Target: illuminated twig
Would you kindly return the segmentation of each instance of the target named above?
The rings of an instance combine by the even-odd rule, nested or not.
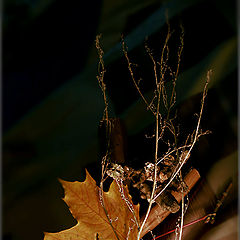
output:
[[[107,210],[105,206],[103,195],[103,189],[104,175],[105,177],[108,162],[107,161],[108,153],[110,144],[109,135],[110,137],[111,125],[108,116],[108,103],[106,93],[106,85],[104,82],[104,75],[106,71],[104,66],[103,55],[104,53],[100,45],[100,36],[99,34],[96,38],[96,46],[98,53],[99,57],[98,72],[99,75],[97,77],[99,84],[100,87],[102,91],[105,105],[103,120],[103,121],[106,125],[106,133],[108,141],[107,147],[107,151],[105,155],[102,159],[102,163],[101,164],[102,168],[100,185],[99,194],[99,199],[109,223],[117,239],[118,240],[120,240],[118,235],[115,229],[112,224],[112,220],[110,218]]]
[[[166,185],[164,187],[154,198],[155,201],[162,193],[168,187],[179,172],[186,161],[190,155],[191,152],[195,144],[196,143],[199,136],[198,134],[199,132],[201,119],[202,117],[203,110],[205,99],[207,95],[207,90],[208,84],[210,80],[210,75],[212,71],[210,69],[207,74],[207,80],[204,88],[203,93],[202,99],[200,112],[196,128],[193,141],[191,144],[190,148],[187,153],[183,161],[181,162],[179,167],[177,167],[177,168]]]
[[[125,44],[123,37],[122,38],[122,48],[123,52],[128,64],[128,68],[133,82],[138,92],[143,100],[147,106],[147,110],[148,108],[155,116],[155,113],[151,107],[151,103],[150,105],[148,102],[141,91],[138,84],[135,79],[132,68],[132,63],[131,63],[129,58],[128,55],[127,50],[127,46]]]
[[[99,75],[97,76],[98,82],[103,94],[104,102],[105,106],[104,115],[103,119],[108,121],[108,103],[106,93],[106,84],[104,82],[104,75],[106,71],[105,69],[104,62],[103,58],[104,52],[100,44],[100,41],[101,35],[98,35],[96,38],[96,47],[98,54],[99,57],[98,72]]]

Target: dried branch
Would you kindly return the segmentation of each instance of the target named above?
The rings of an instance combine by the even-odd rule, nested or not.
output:
[[[96,43],[96,47],[98,54],[99,59],[98,68],[98,73],[97,78],[98,82],[103,94],[104,102],[105,106],[103,119],[107,121],[108,123],[108,104],[106,92],[106,85],[104,81],[104,77],[106,70],[104,65],[104,61],[103,58],[104,52],[100,44],[100,41],[101,35],[97,35],[95,43]]]
[[[177,145],[177,134],[174,126],[171,119],[169,119],[171,109],[175,103],[175,94],[176,96],[175,90],[176,80],[178,75],[181,56],[182,51],[183,47],[182,43],[178,55],[178,59],[177,70],[174,76],[173,81],[173,85],[171,97],[169,104],[168,101],[168,97],[166,92],[165,81],[165,77],[166,71],[170,69],[168,65],[169,51],[168,43],[170,38],[172,34],[169,23],[168,24],[168,30],[167,34],[162,51],[160,63],[159,62],[160,68],[159,78],[157,72],[157,65],[155,60],[148,46],[145,47],[150,58],[152,60],[156,85],[156,96],[153,97],[156,98],[155,113],[155,146],[154,169],[154,177],[152,190],[148,208],[144,219],[141,225],[140,230],[138,236],[138,240],[140,239],[141,233],[150,213],[153,204],[156,200],[155,195],[156,197],[157,181],[157,166],[159,157],[158,156],[159,141],[162,139],[166,126],[172,133],[174,137],[175,145],[175,149]],[[163,122],[161,121],[162,117],[160,112],[160,108],[161,98],[164,105],[167,110],[167,114],[166,118]],[[183,44],[183,35],[182,33],[181,41]],[[161,125],[161,131],[159,128]]]
[[[109,174],[109,170],[108,165],[109,165],[108,158],[110,155],[113,157],[110,151],[111,146],[112,144],[115,140],[113,141],[112,137],[112,133],[115,129],[116,131],[115,123],[117,123],[117,127],[120,127],[120,120],[118,119],[109,119],[108,108],[108,104],[106,92],[106,85],[104,81],[104,75],[106,71],[104,66],[103,55],[104,53],[100,44],[100,36],[99,34],[96,38],[96,46],[98,53],[99,57],[98,74],[97,78],[99,83],[99,85],[102,91],[105,105],[105,108],[102,122],[106,124],[106,131],[107,147],[105,156],[102,159],[102,169],[100,185],[100,190],[99,195],[101,204],[105,212],[109,222],[114,232],[114,233],[118,240],[119,240],[119,238],[112,224],[105,206],[103,196],[102,198],[103,192],[103,185],[106,173],[108,175],[110,175],[114,179],[117,184],[120,193],[122,198],[125,202],[128,208],[132,214],[134,218],[134,221],[138,228],[139,228],[139,224],[137,220],[137,216],[135,214],[134,209],[131,203],[127,197],[125,196],[125,192],[123,182],[123,176]],[[114,151],[120,152],[124,150],[122,149],[116,149],[116,145]],[[125,161],[124,160],[123,156],[120,162],[121,162]],[[131,230],[129,228],[129,235]],[[115,153],[115,158],[116,156],[116,152]],[[123,147],[123,143],[121,146]]]
[[[122,38],[122,49],[125,57],[127,61],[129,71],[133,82],[138,92],[143,100],[147,106],[147,109],[151,110],[151,111],[155,116],[155,113],[151,107],[152,104],[149,104],[148,102],[141,91],[139,85],[136,81],[134,75],[132,67],[133,63],[130,62],[130,58],[129,60],[127,49],[128,50],[123,38],[123,35]]]
[[[146,222],[145,223],[144,227],[141,234],[141,238],[146,234],[151,231],[163,221],[171,212],[169,211],[167,211],[160,206],[159,205],[155,205],[152,209]],[[185,176],[184,181],[187,185],[189,190],[187,191],[190,191],[200,178],[200,175],[196,169],[193,169]],[[173,196],[175,197],[178,202],[180,202],[182,198],[182,193],[174,192],[172,192]],[[141,219],[141,223],[145,217],[144,215]],[[184,193],[185,197],[188,192]]]
[[[160,62],[156,61],[149,47],[145,44],[145,48],[152,62],[153,66],[155,85],[154,96],[149,103],[134,76],[133,64],[130,60],[128,54],[128,49],[122,37],[122,48],[133,83],[142,99],[146,105],[148,110],[152,112],[155,118],[155,146],[155,150],[153,163],[146,163],[144,170],[136,171],[126,166],[124,167],[118,164],[113,165],[108,163],[109,152],[108,150],[102,161],[102,171],[101,190],[103,187],[104,177],[106,174],[114,179],[118,185],[122,198],[126,203],[133,215],[135,224],[138,226],[138,233],[137,240],[141,239],[147,231],[151,230],[159,223],[159,219],[155,220],[152,217],[156,207],[152,207],[154,203],[161,204],[169,192],[168,187],[175,187],[177,195],[172,192],[172,198],[176,197],[178,202],[182,201],[181,214],[181,222],[179,230],[179,240],[182,238],[182,234],[184,215],[186,210],[185,206],[184,197],[186,193],[186,184],[182,177],[181,169],[189,158],[192,150],[200,136],[210,133],[208,131],[202,132],[200,126],[206,95],[207,97],[207,88],[210,78],[211,70],[207,74],[207,78],[202,97],[200,110],[196,127],[190,136],[188,136],[184,144],[179,147],[178,141],[179,131],[179,127],[175,125],[176,113],[172,117],[172,110],[176,102],[176,84],[179,73],[181,59],[183,48],[183,43],[184,31],[181,24],[180,43],[177,54],[177,63],[175,71],[168,65],[169,55],[169,40],[172,34],[169,23],[167,23],[168,29],[167,33],[161,54]],[[125,196],[124,191],[124,181],[127,179],[133,182],[133,186],[139,189],[141,197],[147,199],[149,203],[145,216],[141,220],[140,226],[132,208],[131,204]],[[99,63],[98,70],[99,74],[97,78],[103,93],[105,107],[103,119],[106,123],[108,137],[110,140],[111,126],[108,113],[108,103],[106,93],[106,87],[104,80],[105,69],[103,59],[103,51],[100,45],[98,36],[96,40],[96,46],[99,56]],[[159,158],[159,145],[160,141],[167,144],[169,150]],[[165,132],[169,132],[173,137],[173,142],[164,140]],[[159,107],[163,105],[165,107],[166,113],[165,117],[163,118]],[[161,221],[168,215],[162,208],[161,213],[163,217]],[[168,92],[166,86],[166,78],[170,77],[170,84],[168,84]],[[138,176],[140,182],[134,182],[133,176]],[[176,201],[177,208],[170,211],[175,212],[180,208]],[[195,172],[195,180],[198,180],[199,174]],[[146,181],[152,181],[151,186],[146,183]],[[151,223],[149,226],[149,220]]]
[[[180,45],[178,49],[177,58],[177,66],[175,72],[168,66],[169,52],[168,42],[172,34],[169,23],[168,24],[168,32],[163,47],[160,62],[157,64],[149,47],[145,44],[145,48],[153,64],[153,68],[156,87],[152,101],[150,103],[146,100],[137,83],[135,80],[131,64],[127,52],[127,48],[123,40],[122,41],[123,51],[128,64],[128,67],[134,84],[141,97],[147,106],[153,113],[155,117],[155,146],[154,169],[152,190],[150,199],[148,199],[149,203],[145,218],[143,219],[137,239],[140,240],[141,235],[151,210],[153,204],[174,180],[179,174],[180,176],[182,167],[186,162],[189,157],[191,152],[199,137],[210,132],[202,132],[200,129],[200,124],[205,100],[207,93],[207,88],[210,77],[210,70],[207,75],[207,80],[203,92],[200,113],[198,119],[197,125],[192,134],[190,143],[188,145],[189,136],[182,147],[178,147],[177,137],[179,134],[173,122],[176,117],[170,118],[170,113],[176,102],[176,82],[178,77],[183,47],[184,30],[181,24]],[[163,188],[156,194],[157,184],[157,165],[159,164],[168,156],[173,152],[176,154],[176,158],[178,162],[170,178]],[[158,155],[159,141],[163,139],[163,134],[167,128],[174,138],[173,150],[169,151],[160,159]],[[165,82],[165,75],[168,70],[172,79],[172,86],[169,100],[168,97]],[[162,121],[162,117],[160,111],[160,106],[161,100],[167,111],[166,118]],[[182,232],[184,211],[184,200],[182,196],[182,214],[179,240],[182,236]],[[184,148],[184,155],[179,156],[179,150]],[[158,64],[160,66],[159,75],[157,68]]]
[[[103,58],[104,52],[101,47],[100,42],[101,35],[96,36],[96,47],[98,54],[99,58],[98,71],[97,79],[100,87],[102,91],[104,100],[105,107],[104,111],[103,120],[102,120],[106,125],[106,139],[109,139],[110,132],[111,128],[108,115],[108,104],[106,92],[106,85],[104,81],[104,75],[106,71],[105,68]],[[99,200],[103,208],[110,225],[117,239],[118,240],[120,240],[118,235],[114,227],[113,226],[107,210],[105,206],[103,195],[103,184],[105,179],[106,171],[107,173],[108,159],[109,151],[110,141],[108,141],[106,154],[103,156],[101,164],[102,167],[101,172],[101,177],[99,193]]]
[[[203,92],[201,103],[201,107],[197,124],[195,131],[193,140],[189,149],[184,159],[176,169],[169,181],[165,186],[154,198],[155,201],[162,193],[168,187],[179,172],[186,161],[190,155],[191,152],[199,137],[200,125],[201,120],[204,106],[205,99],[207,95],[207,88],[210,80],[210,76],[212,72],[210,69],[207,74],[207,78],[205,86]]]

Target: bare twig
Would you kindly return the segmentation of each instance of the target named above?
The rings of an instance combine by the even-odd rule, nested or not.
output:
[[[122,197],[126,203],[130,211],[133,215],[134,221],[138,228],[137,240],[140,240],[142,236],[146,233],[146,226],[153,209],[153,205],[161,195],[169,186],[173,181],[173,184],[178,181],[182,184],[180,198],[178,195],[178,202],[182,201],[181,220],[178,239],[181,240],[183,225],[185,210],[186,212],[184,197],[185,194],[181,170],[188,159],[192,150],[199,138],[201,136],[209,133],[209,131],[202,132],[200,128],[204,105],[207,94],[207,89],[210,78],[211,71],[208,71],[207,78],[204,88],[196,127],[192,133],[192,134],[187,137],[185,144],[179,147],[178,141],[179,127],[175,126],[176,112],[174,117],[171,112],[176,102],[176,83],[179,73],[181,59],[183,48],[183,43],[184,31],[182,25],[181,26],[180,45],[177,54],[177,65],[175,71],[170,67],[168,66],[169,54],[169,40],[173,32],[171,32],[169,23],[167,22],[168,29],[167,33],[161,54],[160,62],[156,61],[150,49],[147,45],[145,47],[153,65],[155,84],[154,96],[150,102],[145,98],[144,94],[140,88],[139,83],[134,77],[133,64],[129,58],[126,45],[122,37],[122,48],[134,86],[135,86],[140,96],[146,105],[148,110],[152,112],[155,118],[155,134],[153,135],[155,138],[155,150],[151,173],[152,188],[150,188],[148,197],[147,199],[149,203],[145,216],[141,219],[141,223],[139,224],[135,215],[132,204],[129,202],[124,193],[123,178],[113,177],[117,183]],[[103,119],[106,123],[107,130],[107,134],[110,134],[111,129],[108,112],[108,103],[106,93],[106,86],[103,80],[105,72],[105,69],[103,59],[103,51],[100,45],[98,36],[96,40],[96,46],[99,56],[99,65],[98,70],[99,74],[97,77],[98,81],[103,93],[105,107]],[[166,178],[160,182],[159,171],[159,163],[162,167],[163,163],[173,153],[175,157],[174,163],[171,167],[171,171],[167,178]],[[107,158],[109,154],[108,150],[102,161],[102,178],[100,186],[102,192],[103,186],[104,178],[108,164]],[[168,151],[159,158],[159,143],[161,140],[168,145]],[[165,132],[169,132],[174,139],[166,142],[164,138]],[[160,111],[160,106],[164,106],[166,113],[165,117],[163,118]],[[166,77],[170,77],[170,84],[168,92],[166,88]],[[174,179],[180,177],[176,182]],[[115,234],[117,238],[119,237]]]
[[[99,57],[98,72],[99,75],[97,75],[98,82],[103,94],[104,102],[105,106],[104,115],[103,119],[108,121],[108,104],[106,92],[106,85],[104,81],[104,77],[106,70],[104,65],[104,61],[103,58],[104,52],[100,44],[100,41],[101,35],[97,35],[96,40],[96,47],[98,54]]]
[[[158,150],[159,142],[163,137],[164,132],[167,127],[172,133],[174,137],[175,146],[175,150],[178,158],[178,149],[176,148],[177,144],[177,133],[173,124],[172,119],[170,119],[170,111],[175,103],[176,94],[175,89],[176,82],[178,75],[180,63],[181,56],[183,47],[183,27],[182,30],[181,41],[181,45],[178,52],[178,56],[177,69],[173,77],[172,85],[173,84],[171,97],[169,103],[165,84],[165,74],[168,69],[172,75],[172,69],[168,66],[169,50],[168,43],[172,33],[170,29],[170,25],[167,21],[168,29],[167,35],[166,37],[162,51],[161,58],[159,65],[160,65],[160,69],[159,78],[157,72],[157,65],[155,60],[148,46],[145,47],[150,58],[152,60],[156,85],[156,94],[153,99],[156,99],[155,112],[155,146],[154,169],[154,178],[152,190],[148,208],[144,219],[140,228],[138,236],[138,240],[140,239],[141,233],[149,215],[151,210],[152,206],[156,199],[155,194],[157,186],[157,180],[156,182],[157,174],[157,164],[159,163]],[[166,118],[162,123],[161,119],[162,119],[160,111],[160,106],[161,98],[164,105],[167,110],[167,114]],[[162,126],[160,131],[159,126]]]
[[[159,205],[155,205],[152,209],[142,231],[141,236],[142,237],[150,231],[152,230],[164,220],[170,213],[170,211],[167,211],[160,206]],[[193,169],[185,176],[184,181],[187,185],[188,187],[188,191],[190,191],[200,178],[200,174],[199,173],[196,169]],[[175,197],[178,202],[180,202],[182,198],[182,193],[174,192],[173,191],[173,196]],[[141,223],[145,217],[144,215],[141,219]],[[185,197],[187,193],[184,193]]]
[[[184,219],[185,210],[184,195],[184,191],[182,186],[182,192],[181,207],[181,219],[179,231],[179,240],[183,239],[182,238],[182,234]],[[180,174],[181,182],[182,180],[182,175]]]
[[[145,44],[145,48],[153,64],[154,75],[156,87],[152,101],[149,103],[144,96],[139,86],[134,77],[132,66],[127,53],[127,48],[123,39],[122,40],[122,44],[123,52],[128,64],[128,68],[132,79],[135,86],[141,97],[147,106],[147,109],[151,110],[155,117],[155,149],[154,164],[153,185],[150,199],[149,200],[149,205],[144,219],[141,225],[138,235],[138,240],[140,239],[141,233],[146,222],[149,214],[151,210],[152,206],[156,199],[157,177],[157,164],[160,164],[158,153],[159,155],[159,141],[162,140],[166,127],[173,134],[174,138],[174,151],[176,151],[177,158],[178,160],[177,136],[178,134],[173,123],[173,119],[170,119],[170,111],[174,105],[176,101],[176,90],[175,92],[176,81],[178,76],[181,57],[182,52],[183,48],[183,39],[184,31],[181,25],[182,33],[180,38],[181,44],[178,51],[177,69],[174,73],[168,65],[169,53],[168,43],[172,33],[170,29],[170,24],[167,22],[168,29],[165,41],[163,47],[160,61],[159,65],[160,65],[159,74],[158,76],[157,64],[149,47]],[[169,71],[172,78],[172,89],[171,94],[169,102],[165,85],[165,76],[167,71]],[[167,112],[166,120],[162,121],[162,117],[160,111],[160,104],[162,100]],[[154,105],[154,101],[156,102]]]
[[[139,86],[135,79],[132,67],[132,63],[131,63],[129,58],[128,55],[127,50],[127,46],[125,44],[123,37],[122,38],[122,48],[123,52],[128,64],[128,68],[133,82],[135,86],[141,97],[147,106],[147,109],[151,110],[151,111],[155,116],[155,113],[151,107],[151,103],[150,105],[148,102],[141,91]]]
[[[185,163],[189,156],[193,148],[197,141],[199,136],[200,124],[202,116],[204,105],[205,99],[207,95],[207,90],[208,84],[210,80],[210,76],[212,71],[210,69],[207,74],[207,78],[205,86],[203,92],[201,104],[201,107],[197,124],[194,135],[193,140],[187,154],[186,155],[184,159],[180,164],[175,170],[175,171],[170,179],[163,189],[154,197],[154,200],[159,197],[162,193],[168,187],[179,172],[180,171],[182,167]]]
[[[99,75],[97,77],[99,84],[100,87],[102,91],[105,105],[103,120],[106,124],[106,129],[107,139],[109,139],[108,136],[109,136],[111,127],[109,122],[108,115],[108,103],[106,93],[106,85],[104,82],[104,75],[106,71],[104,66],[103,55],[104,53],[100,45],[100,36],[99,34],[96,38],[96,46],[98,53],[99,57],[98,72]],[[110,142],[108,141],[107,147],[107,151],[105,155],[102,159],[101,167],[102,165],[101,177],[99,193],[99,199],[109,223],[117,239],[118,240],[120,240],[118,235],[114,227],[113,226],[107,210],[105,206],[103,195],[103,186],[104,180],[106,173],[108,162],[107,157],[108,159],[108,154],[109,146]]]
[[[100,186],[99,196],[100,198],[100,202],[104,210],[108,220],[110,224],[117,239],[119,240],[117,233],[112,224],[112,222],[109,216],[104,203],[103,194],[103,185],[107,171],[108,163],[109,165],[108,158],[110,154],[110,149],[111,131],[115,127],[111,125],[112,122],[110,118],[109,120],[108,107],[108,102],[106,92],[106,85],[104,81],[104,75],[106,71],[104,66],[103,55],[104,53],[100,44],[100,36],[99,34],[96,38],[96,47],[98,52],[99,58],[98,73],[99,75],[97,76],[98,82],[103,94],[104,102],[105,106],[103,118],[102,122],[107,125],[106,126],[106,131],[107,147],[105,156],[102,159],[102,168]],[[124,181],[120,178],[114,178],[115,181],[119,189],[122,199],[126,204],[129,210],[132,214],[134,218],[134,222],[137,226],[139,229],[139,224],[133,208],[132,204],[129,200],[128,197],[125,196],[125,192],[123,182]],[[128,236],[130,233],[131,229],[129,229]]]

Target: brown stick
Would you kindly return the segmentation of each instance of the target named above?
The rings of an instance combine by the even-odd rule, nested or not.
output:
[[[109,157],[113,163],[116,163],[121,164],[125,162],[126,148],[126,132],[125,127],[121,119],[117,118],[110,118],[102,121],[99,127],[100,142],[100,146],[103,157],[108,151]]]
[[[151,231],[165,219],[171,212],[165,210],[158,205],[155,205],[152,209],[146,222],[144,226],[143,230],[141,234],[141,238],[147,233],[150,231]],[[192,169],[185,177],[184,180],[188,187],[189,191],[190,191],[200,178],[200,174],[199,173],[196,169]],[[179,203],[180,202],[182,198],[182,194],[178,192],[172,192],[172,194],[176,199]],[[144,215],[141,219],[141,222],[144,218]],[[185,196],[187,193],[186,191]]]

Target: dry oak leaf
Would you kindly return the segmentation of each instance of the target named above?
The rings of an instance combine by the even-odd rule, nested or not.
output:
[[[64,200],[67,204],[73,216],[78,222],[76,225],[69,229],[54,233],[45,233],[44,240],[97,240],[95,239],[104,240],[133,240],[137,239],[139,219],[139,205],[133,205],[131,198],[127,189],[125,186],[121,194],[119,186],[115,181],[112,182],[108,192],[102,192],[103,202],[101,199],[100,194],[100,190],[95,181],[86,170],[86,178],[84,182],[69,182],[61,180],[60,181],[64,189],[65,195]],[[127,206],[127,203],[131,205],[132,209]],[[128,201],[124,200],[123,194]],[[104,201],[104,207],[102,206]]]

